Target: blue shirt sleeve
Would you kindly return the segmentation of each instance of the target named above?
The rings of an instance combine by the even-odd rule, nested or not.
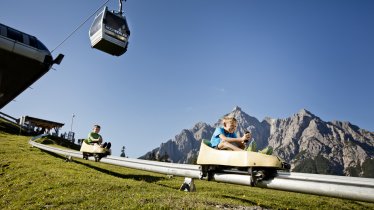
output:
[[[225,132],[224,128],[220,127],[217,127],[214,132],[211,138],[211,143],[212,147],[217,147],[218,145],[221,141],[221,139],[219,137],[220,134],[222,134],[226,136],[227,137],[233,138],[237,138],[237,136],[235,132],[233,133],[229,133]]]

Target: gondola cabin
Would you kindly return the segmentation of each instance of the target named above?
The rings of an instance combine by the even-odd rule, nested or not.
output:
[[[112,55],[119,56],[123,54],[127,51],[128,43],[130,32],[125,16],[123,16],[119,13],[109,11],[107,7],[104,8],[95,18],[93,22],[89,31],[90,40],[92,48],[95,48],[104,52]]]

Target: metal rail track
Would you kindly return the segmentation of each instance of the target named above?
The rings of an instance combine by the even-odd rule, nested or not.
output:
[[[277,176],[273,179],[260,181],[256,186],[265,188],[303,193],[310,194],[327,196],[366,202],[374,202],[374,179],[368,178],[349,177],[341,176],[323,175],[315,174],[279,172]],[[146,160],[108,156],[101,159],[100,162],[136,169],[164,174],[199,179],[201,178],[201,170],[199,165],[183,164],[169,163]],[[231,183],[241,185],[251,185],[251,179],[249,175],[243,174],[219,173],[215,173],[213,179],[218,182]],[[33,141],[39,137],[35,137],[29,141],[31,145],[40,149],[65,156],[69,159],[74,158],[83,158],[83,155],[78,151],[66,149],[62,149],[41,144]],[[94,160],[94,158],[90,156],[89,160]]]

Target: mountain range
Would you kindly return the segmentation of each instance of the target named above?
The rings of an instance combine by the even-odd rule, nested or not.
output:
[[[238,122],[238,126],[237,133],[241,136],[245,130],[250,130],[257,143],[257,147],[261,149],[267,146],[271,146],[275,149],[273,154],[280,157],[291,164],[291,171],[298,172],[339,175],[365,177],[374,177],[374,132],[370,132],[348,122],[336,121],[326,122],[321,119],[307,110],[303,109],[292,116],[284,119],[274,119],[268,117],[261,121],[243,112],[240,107],[235,107],[230,113],[226,114],[236,118]],[[191,129],[184,129],[173,139],[167,141],[139,158],[180,163],[196,163],[200,145],[202,139],[210,139],[216,126],[222,126],[219,119],[213,126],[203,122],[196,123]]]

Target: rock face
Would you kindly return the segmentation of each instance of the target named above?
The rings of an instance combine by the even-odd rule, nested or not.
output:
[[[334,121],[332,122],[325,122],[307,110],[303,109],[289,118],[279,119],[265,118],[262,122],[242,111],[239,107],[235,107],[232,112],[227,114],[236,118],[238,122],[238,134],[242,135],[246,129],[251,131],[259,149],[269,146],[274,147],[274,154],[291,163],[293,171],[299,172],[340,175],[370,177],[374,177],[374,133],[362,129],[347,122]],[[191,129],[185,129],[173,139],[161,144],[160,147],[155,149],[141,157],[141,159],[151,159],[162,160],[166,156],[168,161],[178,163],[194,163],[197,157],[200,145],[201,139],[210,139],[216,126],[220,126],[220,120],[212,126],[202,122],[198,123]]]
[[[157,148],[139,158],[141,159],[162,160],[177,163],[191,163],[195,161],[200,147],[201,139],[210,139],[213,133],[214,129],[213,127],[205,123],[200,122],[195,125],[192,129],[186,129],[182,130],[180,134],[176,135],[173,140],[169,140],[165,143],[163,143]],[[166,154],[167,158],[164,158]]]
[[[373,169],[365,165],[373,162],[374,150],[374,133],[363,130],[347,122],[325,122],[308,111],[304,109],[288,119],[267,119],[271,129],[270,130],[269,145],[273,146],[275,150],[275,154],[292,163],[293,170],[303,172],[341,175],[356,176],[371,176],[367,174]]]

